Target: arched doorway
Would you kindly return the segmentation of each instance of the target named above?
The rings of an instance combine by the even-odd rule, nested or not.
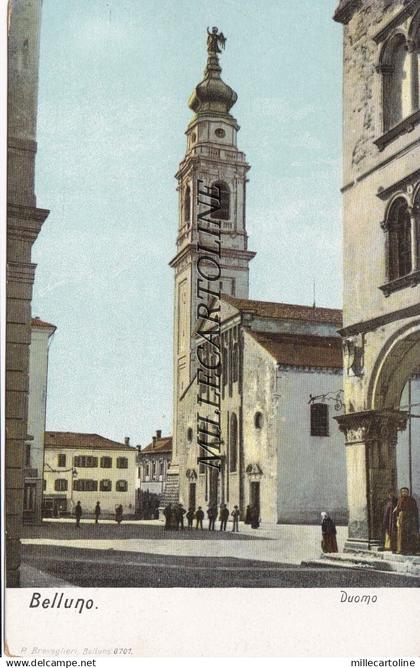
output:
[[[398,485],[411,487],[415,491],[420,484],[417,478],[417,467],[413,466],[413,452],[416,447],[415,458],[416,463],[419,446],[414,440],[419,428],[415,415],[420,415],[420,405],[416,411],[414,398],[419,397],[417,376],[420,368],[420,321],[411,322],[392,334],[386,341],[371,368],[366,397],[367,410],[337,417],[341,429],[346,435],[349,514],[349,538],[345,549],[373,549],[382,546],[382,523],[383,511],[389,488],[398,491]],[[406,458],[411,454],[411,462],[404,460],[404,449]],[[403,480],[404,469],[410,480]],[[398,440],[405,445],[398,450]]]

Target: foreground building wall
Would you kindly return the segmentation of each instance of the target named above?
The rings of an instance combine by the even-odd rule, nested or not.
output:
[[[34,174],[35,170],[39,48],[41,13],[41,0],[14,0],[9,6],[8,59],[8,122],[7,245],[6,366],[6,442],[5,465],[6,535],[6,552],[7,584],[12,587],[19,584],[20,541],[23,507],[23,467],[24,447],[27,436],[29,349],[31,338],[31,304],[35,267],[31,260],[32,247],[49,212],[36,206],[34,187]]]
[[[397,446],[399,435],[406,428],[407,412],[400,409],[402,392],[410,376],[418,371],[420,364],[420,123],[419,97],[420,0],[342,0],[334,18],[344,24],[343,224],[344,228],[344,326],[341,332],[344,340],[344,365],[345,415],[339,421],[346,438],[347,468],[350,518],[348,549],[368,549],[382,544],[382,514],[388,488],[396,489],[400,475],[397,469]]]

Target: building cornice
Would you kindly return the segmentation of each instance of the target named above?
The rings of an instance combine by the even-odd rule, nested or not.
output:
[[[390,186],[386,188],[379,188],[376,194],[381,200],[386,200],[390,198],[393,194],[404,189],[408,185],[412,185],[416,181],[420,179],[420,169],[416,169],[416,170],[399,180],[394,183]]]
[[[7,207],[7,239],[25,240],[34,242],[37,238],[43,224],[49,214],[49,210],[34,207],[12,204],[9,203]]]
[[[397,27],[409,16],[414,13],[417,4],[417,0],[405,0],[404,5],[400,12],[396,15],[382,28],[373,36],[373,40],[378,44],[385,40],[389,33]]]
[[[338,330],[338,333],[344,338],[357,334],[364,333],[376,330],[377,328],[396,321],[420,315],[420,304],[415,304],[412,306],[394,311],[393,312],[363,321],[358,322]]]
[[[361,6],[361,0],[341,0],[341,1],[335,12],[333,16],[333,20],[340,23],[347,24],[351,19],[356,9]]]
[[[341,193],[343,194],[378,170],[379,170],[401,157],[408,153],[413,149],[420,145],[420,138],[416,138],[413,142],[405,146],[387,158],[382,161],[377,163],[358,176],[341,187]]]

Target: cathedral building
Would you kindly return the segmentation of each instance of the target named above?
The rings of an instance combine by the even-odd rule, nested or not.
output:
[[[344,325],[341,330],[344,346],[344,380],[345,414],[338,420],[346,440],[349,516],[349,538],[347,549],[374,549],[382,544],[382,514],[388,491],[402,484],[419,497],[418,439],[413,438],[418,411],[418,380],[415,384],[416,394],[412,392],[412,378],[418,376],[420,363],[420,0],[341,0],[333,18],[343,24],[344,66],[343,102],[343,145]],[[401,467],[399,461],[403,439],[408,447],[408,465]]]
[[[208,35],[208,59],[203,79],[195,88],[188,103],[194,114],[187,130],[187,150],[177,174],[179,198],[179,223],[176,255],[170,263],[175,275],[174,314],[174,422],[172,459],[167,478],[165,502],[180,500],[185,507],[238,505],[243,519],[248,505],[258,508],[261,519],[268,522],[318,522],[320,510],[329,510],[339,522],[346,522],[345,452],[337,423],[331,418],[341,411],[342,345],[337,331],[343,324],[340,310],[249,300],[249,264],[255,254],[249,249],[246,225],[246,182],[250,167],[237,143],[238,124],[230,112],[237,98],[236,94],[221,78],[219,55],[225,38],[215,27]]]

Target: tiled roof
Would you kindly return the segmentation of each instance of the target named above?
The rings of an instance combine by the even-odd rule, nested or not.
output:
[[[172,436],[168,436],[157,439],[154,444],[152,440],[152,442],[142,449],[140,454],[147,453],[147,454],[156,453],[172,452]]]
[[[273,333],[262,333],[247,330],[249,334],[272,355],[278,364],[301,367],[330,368],[343,369],[342,344],[340,337],[324,337],[301,335],[296,335]]]
[[[32,327],[53,329],[54,331],[58,328],[56,326],[52,324],[42,320],[38,317],[33,317],[31,320],[31,325]]]
[[[222,299],[236,308],[241,311],[248,311],[253,312],[257,316],[288,320],[288,319],[333,324],[338,326],[342,326],[342,311],[339,309],[323,308],[275,302],[268,302],[236,298],[226,295],[222,295]]]
[[[45,431],[45,448],[65,448],[82,449],[123,450],[136,453],[136,449],[123,443],[113,441],[97,434],[67,432]]]

